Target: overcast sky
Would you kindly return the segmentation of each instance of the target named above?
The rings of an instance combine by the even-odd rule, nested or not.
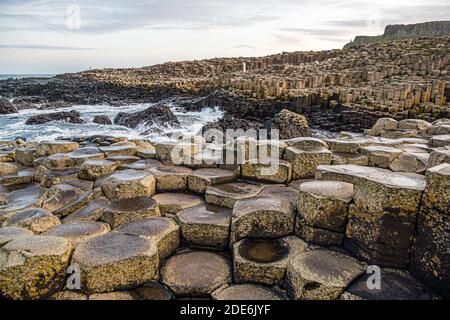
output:
[[[163,62],[218,57],[243,56],[259,56],[286,51],[340,48],[356,35],[376,35],[382,33],[386,24],[412,23],[441,20],[447,20],[450,16],[450,3],[444,0],[345,0],[341,1],[329,0],[164,0],[108,0],[104,1],[84,0],[0,0],[0,74],[23,73],[57,73],[77,71],[93,68],[114,67],[134,67],[150,65]]]

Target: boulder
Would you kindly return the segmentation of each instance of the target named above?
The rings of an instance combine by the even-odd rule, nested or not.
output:
[[[180,123],[169,107],[160,105],[156,105],[148,108],[142,111],[137,112],[133,113],[127,113],[121,112],[116,116],[114,120],[114,124],[123,126],[131,128],[135,128],[139,125],[150,128],[152,127],[156,128],[165,127],[179,127]]]
[[[286,109],[283,109],[271,119],[269,125],[268,123],[268,128],[272,130],[276,129],[279,130],[279,139],[288,139],[305,136],[309,136],[310,132],[307,119],[304,116]]]
[[[18,113],[19,111],[9,100],[5,98],[0,96],[0,114],[9,114]]]
[[[99,124],[102,125],[112,125],[112,122],[108,116],[104,115],[98,115],[93,118],[93,123]]]
[[[382,131],[386,131],[395,130],[397,129],[399,124],[396,120],[389,118],[379,118],[376,123],[369,132],[370,135],[374,136],[378,136],[380,135]]]
[[[27,125],[39,125],[54,121],[62,121],[74,124],[83,124],[86,122],[81,118],[81,114],[77,111],[74,110],[70,111],[64,111],[52,113],[35,115],[27,119],[25,123]]]
[[[421,133],[426,133],[428,129],[430,129],[433,125],[430,123],[424,120],[418,119],[404,119],[406,120],[401,120],[399,123],[399,129],[405,129],[416,130]]]

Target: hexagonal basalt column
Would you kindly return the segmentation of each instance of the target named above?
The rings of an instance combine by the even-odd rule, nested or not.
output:
[[[199,205],[204,204],[204,202],[202,198],[198,196],[185,193],[162,193],[154,196],[153,199],[156,200],[159,205],[161,214],[163,216],[174,216],[182,210]]]
[[[449,213],[450,193],[450,164],[441,164],[441,165],[428,169],[426,173],[427,186],[425,190],[418,218],[417,233],[415,237],[411,264],[410,267],[416,276],[430,286],[443,293],[446,297],[450,297],[450,276],[449,272],[450,258],[450,252],[449,248],[450,240],[450,217]]]
[[[291,181],[292,177],[292,164],[287,161],[277,159],[273,162],[268,164],[247,162],[242,165],[242,179],[256,180],[266,182],[287,184]]]
[[[105,208],[101,219],[106,222],[110,224],[111,228],[116,228],[122,224],[128,222],[152,217],[156,217],[160,216],[160,213],[158,204],[155,200],[150,197],[137,197],[135,198],[129,198],[114,200],[109,203]]]
[[[16,226],[28,229],[37,234],[42,233],[53,227],[61,224],[60,220],[50,212],[46,210],[38,208],[28,210],[19,212],[9,216],[6,218],[2,225],[3,227],[12,226]]]
[[[80,189],[67,184],[58,184],[53,186],[49,190],[47,194],[47,199],[43,202],[42,208],[50,211],[54,212],[66,205],[75,199],[84,192]]]
[[[24,228],[13,226],[9,227],[4,227],[0,228],[0,247],[15,239],[26,236],[31,236],[35,234],[30,230]]]
[[[181,164],[187,156],[189,157],[196,153],[200,151],[202,145],[186,142],[180,142],[176,143],[161,143],[156,145],[156,151],[157,159],[161,161],[166,165]]]
[[[204,194],[206,191],[207,187],[216,185],[221,184],[233,182],[235,179],[235,173],[230,170],[221,169],[217,168],[204,168],[193,171],[188,178],[188,190],[194,192]]]
[[[158,192],[166,192],[187,191],[187,184],[188,176],[192,173],[192,169],[184,167],[174,166],[159,166],[148,170],[156,177],[156,188]]]
[[[361,154],[367,156],[369,160],[369,165],[382,168],[388,168],[392,161],[398,157],[403,151],[399,149],[393,147],[385,146],[380,146],[376,145],[374,146],[368,146],[364,147],[359,150]]]
[[[329,300],[339,298],[350,283],[364,272],[364,268],[356,259],[338,252],[326,250],[314,250],[301,253],[296,255],[290,259],[287,269],[286,282],[290,296],[294,299],[299,300]]]
[[[176,255],[168,259],[161,269],[161,281],[170,288],[173,293],[178,296],[201,297],[208,297],[214,291],[220,287],[231,282],[231,269],[230,262],[222,256],[214,253],[198,251],[200,252],[189,252]]]
[[[135,144],[130,142],[119,142],[117,143],[111,144],[110,146],[106,147],[100,147],[99,150],[104,153],[106,157],[115,156],[134,156],[137,152]]]
[[[207,187],[205,195],[205,200],[207,203],[214,204],[220,206],[229,208],[233,208],[235,204],[238,200],[250,198],[258,195],[263,188],[262,186],[241,182],[236,182],[232,183],[228,183],[220,185]]]
[[[181,233],[184,239],[190,244],[194,246],[205,247],[211,247],[219,249],[223,249],[228,245],[229,239],[230,229],[232,210],[225,208],[209,204],[205,204],[185,209],[181,211],[177,214],[177,219],[181,227]]]
[[[283,159],[291,163],[293,171],[293,179],[297,179],[313,177],[315,176],[317,166],[322,165],[327,165],[331,163],[331,151],[324,147],[320,147],[303,149],[299,149],[295,147],[288,147],[285,152]]]
[[[78,179],[79,169],[75,167],[73,168],[54,169],[50,170],[45,167],[41,165],[36,169],[35,178],[36,182],[38,182],[44,187],[50,188],[53,185],[63,183],[67,181],[74,180]]]
[[[79,174],[79,178],[86,180],[94,181],[100,177],[113,172],[118,168],[119,164],[115,162],[107,160],[89,160],[84,162],[81,166]]]
[[[276,238],[292,234],[294,229],[295,215],[292,204],[283,200],[271,197],[256,197],[237,201],[233,209],[230,240],[231,245],[243,238]]]
[[[102,152],[97,148],[89,147],[85,147],[87,148],[81,148],[74,151],[66,155],[70,158],[71,162],[71,166],[77,167],[82,165],[85,161],[92,160],[101,160],[105,158],[105,156],[103,152]]]
[[[153,218],[138,220],[126,223],[113,231],[142,237],[147,239],[153,243],[156,243],[158,248],[160,259],[164,259],[169,256],[178,248],[180,241],[180,228],[172,218],[157,217]]]
[[[80,221],[95,221],[100,219],[103,214],[105,207],[109,204],[109,200],[104,197],[100,197],[89,202],[88,205],[75,211],[63,219],[63,223],[66,223]]]
[[[272,290],[271,288],[259,285],[249,284],[240,284],[236,285],[231,285],[227,287],[218,289],[212,293],[212,298],[215,300],[249,300],[260,301],[285,300],[285,298],[280,294]]]
[[[353,185],[345,182],[327,181],[311,181],[300,184],[300,190],[297,208],[298,208],[298,216],[295,231],[296,235],[309,242],[320,245],[340,245],[342,242],[346,226],[349,204],[353,197]]]
[[[10,174],[0,176],[0,185],[7,186],[12,186],[16,185],[32,183],[34,180],[36,170],[32,168],[26,168]]]
[[[244,239],[238,242],[233,245],[233,258],[234,278],[237,283],[247,282],[264,284],[269,285],[273,285],[281,283],[285,276],[287,265],[289,260],[294,254],[302,252],[307,249],[307,244],[303,241],[295,237],[291,236],[280,239],[272,239],[268,240],[256,239]]]
[[[72,250],[70,242],[64,238],[48,236],[24,236],[16,239],[12,241],[0,248],[0,290],[1,296],[11,299],[39,299],[44,298],[62,289],[66,275],[66,270]]]
[[[79,144],[75,142],[66,141],[60,140],[56,141],[43,141],[38,144],[36,148],[36,152],[39,156],[43,156],[56,154],[61,153],[68,153],[73,151],[79,148]]]
[[[132,198],[142,196],[151,196],[155,194],[156,188],[156,180],[153,175],[144,171],[134,170],[123,170],[125,171],[115,172],[101,182],[101,187],[106,197],[110,199],[115,199]]]
[[[79,266],[81,273],[80,277],[81,281],[81,290],[88,293],[109,292],[117,290],[124,290],[141,286],[150,281],[157,280],[158,276],[159,256],[156,244],[152,244],[149,240],[139,237],[116,232],[112,232],[80,243],[73,254],[72,263]]]
[[[67,223],[51,228],[44,233],[44,235],[61,237],[65,238],[69,240],[73,248],[83,241],[105,234],[110,231],[109,226],[103,223],[90,221],[81,221],[79,222]]]

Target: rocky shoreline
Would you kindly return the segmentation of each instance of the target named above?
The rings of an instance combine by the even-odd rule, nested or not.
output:
[[[450,120],[444,119],[431,123],[422,120],[382,118],[363,133],[342,132],[337,139],[319,139],[305,136],[279,140],[256,140],[245,135],[223,145],[209,142],[202,136],[181,136],[179,142],[163,143],[106,136],[76,137],[53,141],[2,141],[0,159],[0,297],[10,299],[103,300],[150,300],[182,298],[282,300],[287,299],[437,299],[449,297],[450,223],[448,212],[450,197]],[[270,164],[252,161],[250,150],[254,144],[260,150],[269,150],[278,164],[274,172],[263,173]],[[223,163],[216,161],[226,152],[243,155],[242,162]],[[368,288],[368,278],[381,271],[381,289]],[[276,119],[286,119],[285,110]],[[174,155],[183,159],[179,164]]]
[[[227,116],[248,121],[257,120],[263,123],[284,109],[305,115],[312,128],[339,131],[361,131],[374,125],[379,118],[390,117],[399,120],[416,118],[430,122],[450,117],[450,66],[449,37],[411,39],[361,45],[346,49],[314,52],[295,52],[255,58],[229,58],[169,63],[142,68],[93,70],[72,74],[66,74],[47,79],[25,79],[0,81],[0,95],[13,100],[14,109],[29,108],[37,104],[44,110],[77,104],[90,105],[106,103],[112,105],[155,102],[162,103],[171,103],[188,111],[206,107],[219,106]]]

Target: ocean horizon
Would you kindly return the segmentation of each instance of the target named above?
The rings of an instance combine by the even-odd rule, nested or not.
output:
[[[57,74],[0,74],[0,80],[15,79],[32,78],[36,77],[40,77],[49,78],[54,76]]]

